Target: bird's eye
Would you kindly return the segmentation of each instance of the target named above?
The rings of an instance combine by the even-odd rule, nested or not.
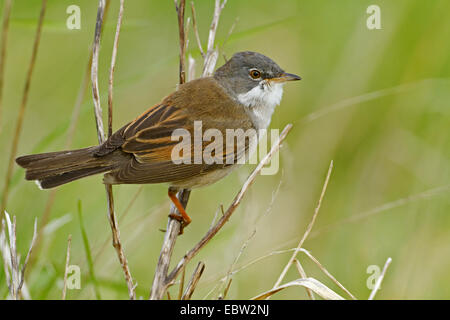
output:
[[[249,73],[250,75],[253,79],[257,79],[261,77],[261,75],[260,71],[254,69],[249,71],[251,72]]]

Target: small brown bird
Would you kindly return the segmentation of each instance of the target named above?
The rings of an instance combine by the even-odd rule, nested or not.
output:
[[[200,123],[203,131],[214,130],[225,137],[230,129],[240,138],[250,129],[258,136],[258,130],[268,128],[274,110],[282,98],[283,85],[286,81],[301,80],[299,76],[285,72],[273,61],[264,55],[253,52],[238,52],[211,76],[194,80],[179,86],[178,90],[111,135],[102,145],[81,149],[23,156],[16,159],[17,164],[26,169],[26,180],[34,180],[43,189],[52,188],[85,177],[105,172],[104,182],[110,184],[132,184],[169,183],[169,196],[181,214],[184,227],[192,221],[176,197],[176,192],[180,189],[189,189],[214,183],[231,172],[243,156],[248,156],[256,145],[244,136],[244,144],[227,148],[225,138],[221,141],[216,138],[213,142],[221,144],[222,148],[215,148],[211,154],[216,161],[196,161],[196,152],[205,152],[212,141],[202,141],[198,144],[190,139],[184,143],[183,153],[174,154],[174,147],[180,147],[178,139],[174,139],[174,133],[177,129],[195,137],[196,124]]]

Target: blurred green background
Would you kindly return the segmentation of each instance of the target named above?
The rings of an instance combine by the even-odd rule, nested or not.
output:
[[[303,234],[316,206],[330,161],[334,159],[334,168],[329,186],[313,231],[304,246],[356,297],[366,300],[369,295],[367,267],[371,265],[382,267],[389,256],[393,259],[377,298],[390,299],[450,299],[450,21],[450,0],[399,0],[395,1],[365,0],[282,1],[260,0],[245,1],[229,0],[220,18],[217,41],[222,44],[237,17],[239,22],[221,50],[228,57],[238,51],[251,50],[263,53],[277,61],[285,70],[303,76],[302,82],[286,85],[283,102],[274,115],[271,127],[281,129],[288,123],[295,124],[280,153],[280,169],[277,175],[259,177],[229,222],[187,268],[187,277],[200,259],[207,265],[193,298],[215,298],[224,290],[213,289],[234,263],[234,270],[272,252],[295,247]],[[97,1],[49,0],[18,153],[47,152],[64,148],[72,112],[87,64],[93,39]],[[93,258],[97,287],[102,299],[127,299],[128,295],[122,272],[111,244],[104,187],[97,176],[69,184],[58,189],[50,209],[49,224],[39,250],[27,273],[26,285],[33,299],[59,299],[61,295],[68,234],[73,236],[70,263],[81,267],[81,290],[68,290],[67,299],[96,299],[95,289],[88,267],[76,205],[81,199],[83,219]],[[178,80],[178,30],[173,1],[126,1],[115,74],[114,128],[118,128],[173,91]],[[119,186],[114,189],[122,239],[133,277],[138,284],[137,295],[147,299],[162,241],[169,208],[166,185],[147,185],[140,190],[140,186]],[[36,0],[14,0],[12,9],[7,50],[2,125],[0,136],[0,182],[3,187],[17,114],[21,99],[41,2]],[[188,207],[193,222],[178,240],[174,255],[174,263],[204,235],[221,203],[227,207],[254,166],[247,165],[213,186],[193,191]],[[19,250],[24,257],[31,239],[35,216],[41,224],[51,191],[40,191],[35,184],[24,180],[24,171],[16,166],[7,211],[17,217]],[[233,275],[228,298],[247,299],[271,288],[287,262],[291,252],[267,257]],[[100,54],[99,77],[102,106],[106,109],[109,68],[119,1],[112,1],[106,20]],[[79,148],[97,144],[91,89],[89,85],[71,148]],[[195,1],[201,38],[205,47],[214,5],[213,1]],[[307,274],[347,297],[303,255],[298,254]],[[375,3],[381,7],[381,30],[368,30],[366,7]],[[81,30],[68,30],[66,8],[73,3],[81,7]],[[273,299],[307,299],[304,289],[297,287],[279,292]],[[188,52],[200,63],[200,56],[191,27]],[[0,298],[8,296],[3,270],[0,274]],[[290,268],[285,281],[299,278],[295,268]],[[175,285],[169,291],[176,297],[179,288]]]

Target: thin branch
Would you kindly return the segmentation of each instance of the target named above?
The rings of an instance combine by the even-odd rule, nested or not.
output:
[[[119,222],[122,223],[132,207],[136,201],[141,192],[142,192],[144,185],[141,185],[131,199],[125,210],[123,212],[119,218]],[[109,237],[108,236],[99,248],[94,258],[94,261],[97,261],[100,257],[100,256],[104,251],[104,250],[107,246],[109,241]],[[127,227],[126,225],[125,228]]]
[[[308,278],[299,260],[296,258],[294,261],[296,267],[302,279],[304,279]],[[312,290],[307,287],[305,287],[306,291],[308,295],[311,300],[315,300],[314,294]]]
[[[120,232],[118,224],[115,217],[114,200],[113,196],[112,187],[110,184],[105,184],[106,194],[107,192],[108,212],[108,216],[112,233],[112,237],[113,239],[112,244],[115,249],[124,274],[125,279],[128,288],[129,298],[133,300],[136,298],[135,293],[135,286],[133,283],[133,279],[129,267],[120,238]]]
[[[226,299],[228,293],[232,282],[232,278],[231,277],[228,281],[228,282],[224,290],[223,294],[220,298],[223,300]]]
[[[219,231],[229,219],[241,202],[244,196],[257,177],[264,166],[269,162],[272,157],[279,149],[282,143],[293,126],[288,123],[281,133],[279,138],[268,153],[261,161],[247,179],[236,196],[233,201],[224,214],[213,227],[209,229],[205,236],[189,251],[184,256],[179,262],[172,272],[168,276],[166,285],[172,282],[177,277],[179,273],[186,264],[193,259],[196,255]]]
[[[62,294],[62,300],[65,300],[66,298],[67,283],[68,271],[69,263],[70,259],[71,243],[72,239],[72,235],[70,234],[69,233],[68,240],[67,249],[65,266],[64,279]]]
[[[175,246],[176,240],[180,232],[181,228],[180,222],[175,219],[169,218],[161,250],[156,269],[151,292],[149,300],[161,300],[167,288],[170,284],[167,280],[167,276],[172,254]],[[190,190],[184,189],[178,192],[177,197],[185,208],[190,195]],[[179,212],[172,203],[170,214]]]
[[[376,294],[380,288],[381,284],[383,280],[387,270],[392,261],[393,260],[389,257],[386,262],[384,266],[381,274],[378,278],[372,291],[368,299],[369,300],[373,300]]]
[[[181,229],[181,223],[177,220],[169,217],[164,239],[160,254],[156,268],[151,291],[149,299],[162,299],[168,286],[167,279],[168,270],[171,258],[176,241]],[[185,62],[186,40],[186,33],[184,21],[185,11],[185,0],[174,0],[178,23],[179,31],[179,46],[180,50],[179,57],[179,85],[185,83]],[[186,207],[190,194],[190,190],[186,189],[182,189],[176,195],[184,207]],[[173,214],[180,214],[173,204],[171,207],[169,216]]]
[[[324,274],[332,280],[335,284],[343,289],[352,299],[357,299],[332,276],[330,272],[327,271],[319,261],[306,250],[302,248],[298,249],[299,248],[289,248],[291,249],[278,250],[269,252],[269,253],[254,259],[241,266],[237,269],[232,272],[232,275],[236,274],[263,260],[270,257],[281,254],[292,252],[297,253],[302,252],[310,258],[319,268]],[[221,277],[212,279],[206,281],[208,282],[214,281],[224,281],[228,275],[225,275]]]
[[[311,231],[313,227],[321,206],[322,201],[324,197],[333,168],[333,161],[331,161],[325,181],[322,190],[318,203],[312,218],[306,230],[297,247],[297,249],[302,248],[304,242],[307,238]],[[278,279],[272,288],[275,288],[279,286],[284,278],[289,268],[292,264],[297,255],[297,251],[293,253],[293,254],[288,262],[284,268]]]
[[[247,263],[243,266],[233,272],[235,274],[269,257],[280,254],[291,252],[297,253],[300,252],[304,253],[311,261],[318,266],[320,270],[350,297],[354,300],[358,299],[350,292],[319,262],[309,251],[302,248],[291,248],[283,250],[273,251],[263,256],[257,258]],[[272,289],[270,291],[276,292],[285,285],[283,285]],[[227,277],[225,276],[219,280],[221,281]]]
[[[181,299],[182,300],[190,300],[195,289],[203,273],[205,268],[205,264],[203,262],[199,262],[195,270],[194,271],[192,276]]]
[[[188,81],[194,80],[195,78],[195,74],[196,62],[194,58],[189,54],[188,59]]]
[[[191,250],[187,252],[174,269],[168,276],[163,276],[167,273],[176,238],[178,236],[180,225],[175,219],[169,219],[168,225],[156,270],[150,299],[161,299],[169,286],[174,282],[176,278],[183,269],[197,254],[219,231],[229,219],[241,202],[244,196],[264,166],[269,162],[272,157],[279,149],[282,143],[293,126],[288,124],[281,133],[279,138],[274,144],[271,149],[249,176],[245,182],[229,207],[213,227],[211,227],[206,234]],[[181,202],[186,199],[178,197]]]
[[[339,282],[323,265],[312,255],[309,251],[302,248],[298,248],[295,252],[302,252],[308,256],[322,271],[325,275],[329,278],[340,288],[348,295],[354,300],[357,300],[357,298]]]
[[[100,102],[100,97],[98,85],[98,65],[100,45],[100,41],[103,18],[105,7],[105,0],[99,0],[96,22],[95,31],[94,42],[92,47],[93,51],[92,57],[91,76],[92,88],[94,107],[94,112],[96,123],[97,135],[99,144],[105,143],[105,135],[103,125],[102,114],[102,110]]]
[[[215,37],[216,35],[218,24],[222,9],[223,10],[227,0],[223,0],[223,2],[220,0],[215,0],[215,4],[214,13],[210,28],[207,46],[207,53],[213,50],[214,50]]]
[[[118,224],[116,220],[115,214],[113,193],[111,185],[106,184],[105,187],[107,195],[108,205],[109,219],[113,237],[113,245],[116,250],[124,274],[128,289],[129,297],[131,299],[135,299],[135,287],[124,251],[122,245],[120,238],[120,233]],[[118,46],[118,43],[122,21],[124,6],[124,0],[121,0],[120,5],[113,48],[111,62],[108,96],[108,136],[112,135],[112,117],[113,113],[112,109],[113,99],[113,85],[115,65]]]
[[[109,80],[108,101],[108,137],[112,136],[112,119],[113,113],[112,109],[113,105],[113,84],[116,58],[118,47],[118,43],[119,39],[124,7],[124,0],[120,0],[120,5],[119,12],[114,41],[112,53],[110,72]]]
[[[187,17],[185,24],[185,32],[184,36],[185,36],[184,42],[185,40],[185,46],[184,51],[186,52],[188,50],[189,46],[189,30],[191,22],[191,17]]]
[[[220,15],[227,1],[215,0],[215,5],[214,12],[210,28],[207,47],[206,55],[204,59],[204,64],[203,68],[202,77],[204,77],[212,75],[218,58],[218,50],[214,46],[217,29]]]
[[[3,121],[2,117],[3,95],[4,81],[5,65],[6,55],[7,41],[9,26],[11,7],[12,0],[6,0],[4,5],[3,12],[3,17],[2,30],[0,44],[1,47],[0,52],[0,132],[1,134]]]
[[[179,287],[178,300],[182,300],[181,299],[183,295],[184,288],[185,276],[185,271],[186,271],[184,267],[181,277]]]
[[[101,32],[105,7],[105,0],[99,0],[94,40],[93,47],[91,75],[94,106],[94,111],[96,122],[98,140],[101,145],[105,141],[105,135],[103,127],[102,113],[98,85],[98,61],[100,44]],[[120,231],[115,216],[114,201],[112,189],[111,185],[105,183],[105,188],[107,196],[108,208],[108,216],[112,233],[113,242],[113,246],[115,249],[121,265],[127,285],[130,299],[135,299],[135,288],[128,264],[120,238]],[[115,46],[117,46],[118,36],[118,32],[120,32],[120,28],[123,11],[123,4],[121,3],[117,26],[116,33]],[[110,74],[110,81],[113,80],[113,72],[116,52],[113,49],[112,67]],[[109,87],[110,91],[113,85],[111,81]],[[112,131],[112,127],[108,127],[108,132]],[[112,119],[112,110],[110,110],[111,113],[109,117]],[[109,92],[109,96],[112,97],[112,92]],[[108,125],[112,126],[111,121]]]
[[[78,121],[83,100],[84,100],[89,84],[89,80],[92,66],[93,50],[90,50],[89,58],[81,84],[78,91],[76,100],[73,108],[69,130],[68,128],[67,133],[67,137],[66,139],[65,148],[69,148],[72,143]],[[103,21],[106,21],[109,10],[111,0],[106,0],[106,3],[103,16]],[[103,32],[103,28],[99,31],[101,31],[100,38]]]
[[[179,84],[185,83],[186,76],[185,73],[185,61],[186,57],[185,53],[186,49],[186,45],[185,26],[184,22],[185,12],[185,0],[180,0],[179,3],[175,0],[175,6],[177,14],[178,19],[179,35],[179,43],[180,49],[179,58],[180,62],[179,69]]]
[[[42,0],[42,4],[37,28],[34,41],[30,62],[27,73],[22,99],[17,118],[15,132],[13,138],[6,176],[5,175],[5,180],[0,209],[0,218],[2,218],[7,204],[9,193],[10,184],[14,166],[14,160],[16,156],[21,132],[30,89],[32,76],[36,60],[40,42],[41,34],[46,8],[47,0]]]
[[[204,65],[202,74],[202,78],[203,77],[213,76],[212,75],[214,71],[214,68],[217,62],[219,54],[217,50],[213,50],[210,54],[207,54],[207,58],[204,61]]]
[[[169,218],[162,247],[156,268],[152,287],[149,299],[162,299],[167,289],[172,283],[181,270],[184,268],[185,264],[180,268],[176,270],[175,274],[168,275],[168,270],[176,240],[181,229],[181,223],[175,219]],[[178,20],[179,32],[180,56],[179,83],[182,84],[185,82],[185,71],[186,39],[186,33],[184,21],[185,7],[185,0],[174,0]],[[220,14],[225,5],[226,1],[222,1],[216,0],[213,20],[211,26],[208,42],[208,48],[214,47],[215,36]],[[217,50],[208,50],[204,63],[204,68],[202,76],[206,76],[213,72],[216,63],[218,54]],[[184,207],[186,207],[191,190],[183,189],[178,192],[177,196]],[[177,213],[176,207],[172,205],[170,213]],[[219,227],[214,233],[210,235],[211,237],[221,228]]]

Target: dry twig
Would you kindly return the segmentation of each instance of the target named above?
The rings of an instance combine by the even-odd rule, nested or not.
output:
[[[110,72],[109,79],[108,102],[108,137],[112,135],[112,117],[113,113],[112,109],[113,105],[113,86],[115,66],[118,47],[118,43],[120,34],[120,29],[122,24],[122,20],[124,7],[124,0],[120,0],[120,5],[119,12],[114,41],[112,54]]]
[[[98,140],[100,144],[106,140],[103,126],[102,113],[98,85],[98,59],[99,53],[101,32],[105,7],[105,0],[99,0],[94,40],[93,47],[91,75],[94,106],[94,111],[96,122]],[[129,297],[131,299],[135,299],[135,289],[127,261],[120,238],[120,233],[115,214],[113,193],[111,185],[105,184],[108,206],[108,216],[112,232],[113,242],[113,246],[115,249],[124,274],[128,289]],[[112,63],[112,67],[110,73],[110,84],[109,89],[111,90],[112,87],[115,57],[117,48],[117,44],[123,12],[123,2],[121,3],[119,15],[113,52]],[[112,132],[112,127],[108,127],[108,131]],[[112,97],[112,92],[109,92],[109,97]],[[108,119],[112,119],[112,115],[110,115]],[[112,106],[112,99],[110,102],[110,106]],[[113,125],[110,121],[108,125]],[[108,111],[112,112],[111,107]]]
[[[213,227],[211,227],[205,235],[191,250],[187,252],[167,278],[166,286],[173,282],[181,270],[185,267],[188,262],[192,260],[199,251],[211,240],[230,218],[236,209],[240,204],[244,196],[264,166],[269,162],[272,157],[279,149],[282,143],[293,126],[288,124],[281,133],[279,139],[274,144],[271,149],[267,154],[260,162],[244,183],[240,190],[229,207]]]
[[[368,299],[369,300],[373,300],[376,294],[380,288],[381,284],[383,280],[387,270],[392,261],[393,260],[389,257],[386,262],[384,266],[381,274],[378,278],[372,291]]]
[[[168,270],[172,254],[181,226],[180,222],[175,219],[169,218],[162,247],[161,249],[150,295],[150,299],[162,299],[167,288],[171,284],[174,279],[169,279]],[[213,20],[211,26],[208,42],[208,50],[204,62],[204,67],[202,77],[212,74],[217,60],[217,50],[214,50],[214,44],[217,27],[220,14],[225,5],[226,1],[216,0]],[[174,1],[177,14],[179,30],[180,54],[179,83],[183,84],[186,78],[185,74],[186,36],[186,31],[184,22],[185,4],[185,0]],[[190,194],[190,190],[184,189],[178,192],[177,197],[185,208]],[[198,30],[196,31],[195,9],[193,9],[193,24],[195,24],[194,31],[198,35]],[[178,212],[172,204],[170,214]],[[190,61],[191,71],[195,62]],[[198,37],[198,45],[202,46]],[[181,269],[176,272],[177,276]]]
[[[228,293],[232,282],[232,278],[231,277],[228,281],[228,282],[225,288],[223,293],[219,298],[219,299],[224,300],[226,299]]]
[[[92,48],[92,55],[91,76],[92,88],[94,107],[94,113],[96,122],[97,134],[99,144],[101,144],[105,141],[105,137],[103,125],[102,114],[102,109],[100,103],[100,97],[98,85],[98,64],[100,45],[100,41],[103,18],[105,7],[105,0],[99,0],[96,22],[94,40]]]
[[[188,81],[194,80],[195,78],[195,74],[196,62],[194,58],[189,54],[188,59]]]
[[[303,279],[298,279],[272,289],[259,295],[252,298],[251,300],[261,300],[270,298],[271,296],[280,291],[287,288],[297,286],[301,286],[310,289],[320,296],[324,299],[329,300],[344,300],[344,298],[336,293],[332,290],[317,280],[313,278],[301,278]]]
[[[185,15],[185,0],[180,0],[178,3],[178,0],[174,0],[178,19],[179,35],[179,41],[180,51],[179,58],[180,62],[179,67],[179,84],[185,83],[186,76],[185,75],[185,61],[186,57],[185,53],[186,49],[186,40],[184,19]]]
[[[328,184],[331,174],[333,167],[333,161],[331,161],[325,181],[322,190],[318,203],[311,221],[308,226],[306,230],[297,247],[298,250],[302,247],[304,242],[307,238],[311,231],[321,206],[322,201],[324,197]],[[274,289],[280,285],[286,274],[290,266],[292,265],[297,254],[297,251],[295,251],[286,265],[273,287]]]
[[[221,279],[221,283],[223,284],[227,283],[228,287],[231,283],[231,277],[233,273],[233,269],[234,269],[239,259],[250,242],[255,235],[257,231],[257,223],[256,223],[252,233],[250,235],[247,239],[243,244],[238,254],[231,265],[225,279]],[[260,219],[269,214],[271,211],[275,202],[277,196],[280,190],[282,183],[284,174],[283,172],[279,183],[275,189],[272,193],[272,197],[270,202],[265,212],[260,218]],[[228,292],[229,287],[224,290]],[[226,296],[225,292],[223,296],[223,297]]]
[[[177,237],[181,229],[181,223],[175,219],[169,218],[165,234],[165,236],[158,261],[151,290],[150,299],[162,299],[167,288],[166,281],[170,261]],[[177,16],[179,31],[179,45],[180,49],[179,58],[179,84],[185,83],[185,61],[186,39],[186,33],[184,21],[185,9],[185,0],[174,1]],[[186,207],[190,194],[190,190],[184,189],[178,192],[177,196],[184,207]],[[170,214],[179,213],[173,204],[170,210]]]
[[[199,280],[202,275],[205,268],[205,264],[203,262],[199,262],[195,270],[194,271],[192,276],[188,284],[184,293],[181,298],[181,300],[190,300]]]
[[[184,268],[183,270],[180,281],[178,296],[178,300],[182,300],[181,299],[183,295],[184,288],[185,276],[185,271],[186,271]]]
[[[302,279],[308,278],[299,260],[297,259],[295,259],[294,262],[297,269]],[[313,294],[312,290],[307,287],[305,287],[306,291],[308,295],[311,300],[315,300],[314,294]]]
[[[198,30],[196,17],[196,13],[195,9],[194,2],[191,2],[191,11],[193,28],[197,42],[198,47],[200,52],[203,59],[206,57],[202,47],[201,41]]]
[[[150,299],[155,300],[161,300],[167,288],[170,284],[167,280],[167,276],[173,250],[175,246],[176,240],[179,234],[181,226],[178,220],[169,218],[161,250],[156,269],[151,292]],[[184,189],[177,193],[178,198],[185,208],[190,195],[190,190]],[[178,212],[173,204],[171,207],[170,214]]]
[[[319,268],[325,275],[329,278],[340,288],[348,295],[349,295],[351,299],[356,300],[358,299],[347,289],[323,266],[309,251],[302,248],[298,248],[295,252],[302,252],[308,256]]]
[[[202,75],[204,77],[212,75],[218,58],[218,50],[214,47],[217,29],[220,16],[223,9],[227,1],[228,0],[215,0],[215,5],[213,17],[211,24],[208,38],[207,49],[204,60],[204,65]]]
[[[231,204],[215,225],[211,227],[205,235],[191,250],[187,252],[174,269],[167,277],[164,276],[167,272],[176,237],[179,233],[176,233],[173,239],[169,239],[170,235],[167,231],[166,233],[157,267],[151,294],[149,299],[161,299],[169,286],[174,282],[176,278],[183,269],[198,253],[217,233],[225,224],[229,219],[241,202],[245,194],[264,166],[269,162],[272,157],[279,149],[282,143],[293,126],[288,124],[281,133],[279,138],[274,144],[271,149],[249,176],[243,185]],[[179,229],[179,222],[178,224],[178,228],[174,228],[175,230]],[[169,224],[172,222],[169,219]]]

